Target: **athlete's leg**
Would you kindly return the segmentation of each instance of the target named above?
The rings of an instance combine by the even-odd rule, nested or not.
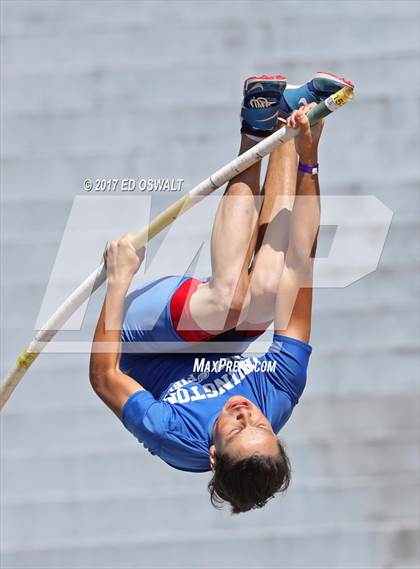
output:
[[[209,282],[200,286],[191,297],[190,306],[192,317],[200,328],[217,333],[234,328],[242,310],[250,298],[249,285],[249,265],[254,248],[251,244],[256,236],[255,229],[258,216],[258,201],[256,197],[259,192],[260,162],[253,166],[232,180],[219,207],[214,224],[211,243],[212,263],[212,275]],[[286,84],[285,78],[281,76],[248,77],[244,85],[244,96],[241,113],[242,121],[242,136],[240,154],[255,145],[254,137],[262,138],[271,134],[276,127],[281,98]]]
[[[190,303],[191,315],[198,326],[204,330],[218,332],[234,327],[242,307],[249,292],[248,270],[251,252],[249,245],[255,231],[258,214],[258,198],[259,192],[260,164],[259,162],[234,178],[229,184],[217,212],[214,223],[211,242],[212,275],[208,283],[201,284],[191,297]],[[243,134],[241,138],[240,155],[257,143]]]
[[[294,142],[290,141],[271,153],[269,165],[263,191],[265,195],[264,205],[260,214],[258,238],[251,279],[251,300],[248,311],[244,309],[241,315],[238,329],[253,330],[263,329],[273,320],[279,280],[283,270],[285,254],[288,245],[290,211],[292,207],[296,190],[297,166],[297,157]],[[352,83],[331,73],[317,72],[311,80],[300,86],[287,86],[280,102],[280,115],[286,119],[293,110],[297,109],[304,103],[318,102],[347,85],[352,86]]]
[[[258,221],[258,236],[250,280],[251,299],[248,307],[243,310],[241,317],[241,323],[237,329],[249,329],[254,330],[263,329],[273,320],[279,280],[282,272],[289,238],[289,220],[296,190],[297,158],[294,141],[290,140],[271,153],[263,189],[264,201]]]

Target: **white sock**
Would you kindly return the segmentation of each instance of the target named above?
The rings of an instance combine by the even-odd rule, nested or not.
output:
[[[264,139],[266,137],[259,137],[246,133],[244,133],[246,137],[248,137],[250,140],[258,142]]]

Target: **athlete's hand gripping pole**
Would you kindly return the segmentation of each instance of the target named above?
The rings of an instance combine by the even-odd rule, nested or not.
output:
[[[257,162],[270,153],[278,146],[296,136],[300,131],[287,127],[282,128],[230,162],[199,184],[152,220],[150,224],[134,235],[132,242],[137,250],[141,248],[151,239],[199,201]],[[7,375],[0,389],[0,410],[1,410],[28,369],[38,355],[71,316],[103,283],[106,279],[106,271],[103,261],[66,300],[49,319],[36,334],[31,342],[18,358],[16,364]],[[310,123],[314,124],[350,101],[353,97],[353,88],[345,87],[318,104],[308,112]]]

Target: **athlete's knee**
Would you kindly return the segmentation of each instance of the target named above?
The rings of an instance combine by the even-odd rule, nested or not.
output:
[[[250,300],[249,282],[242,279],[236,280],[238,279],[226,279],[221,283],[218,284],[215,290],[215,296],[219,311],[227,313],[240,313]]]
[[[239,315],[242,311],[246,309],[250,302],[251,298],[251,293],[248,282],[244,282],[239,285],[236,289],[232,299],[231,307],[232,311]]]
[[[240,196],[253,197],[251,196],[250,195],[250,189],[249,185],[244,183],[236,182],[235,178],[234,178],[231,183],[228,187],[228,189],[225,195],[229,196],[230,197],[236,196]]]
[[[251,281],[251,294],[253,299],[260,298],[276,298],[279,285],[279,275],[275,271],[271,270],[262,270],[257,272],[252,276]]]

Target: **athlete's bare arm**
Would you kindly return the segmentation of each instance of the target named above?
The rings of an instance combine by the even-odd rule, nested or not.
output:
[[[90,364],[90,380],[93,388],[98,395],[117,416],[121,418],[121,409],[128,398],[134,393],[143,389],[139,383],[119,370],[121,328],[123,316],[124,302],[130,284],[144,257],[144,249],[137,253],[131,243],[127,234],[119,240],[110,242],[105,255],[108,277],[107,291],[94,336]]]
[[[280,280],[276,303],[275,320],[275,328],[276,332],[305,342],[309,342],[311,326],[313,268],[320,217],[320,208],[318,176],[298,171],[296,196],[291,217],[289,243],[285,259],[285,266]],[[311,105],[307,105],[298,111],[294,111],[289,119],[289,126],[294,128],[300,127],[301,131],[297,139],[297,149],[301,163],[309,165],[317,164],[318,158],[318,143],[322,130],[323,124],[319,123],[311,129],[306,114]]]

